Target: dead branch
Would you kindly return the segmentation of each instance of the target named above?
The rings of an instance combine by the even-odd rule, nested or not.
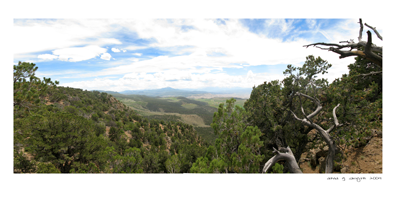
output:
[[[306,118],[302,119],[298,118],[295,113],[291,111],[295,119],[310,127],[315,128],[320,134],[323,139],[327,144],[329,148],[329,150],[328,154],[326,158],[326,165],[325,172],[328,173],[332,173],[333,171],[333,160],[335,156],[336,147],[335,143],[332,138],[329,134],[332,130],[342,125],[343,124],[339,124],[337,118],[336,113],[336,109],[341,105],[339,104],[333,109],[334,125],[329,128],[328,130],[324,130],[322,127],[315,123],[312,123],[311,120],[310,115],[306,116],[304,113],[304,111],[302,107],[302,111]],[[298,92],[294,95],[302,96],[306,97],[314,101],[317,105],[317,109],[312,113],[313,115],[314,116],[320,112],[322,108],[322,107],[317,99],[304,94]]]
[[[320,105],[320,101],[316,98],[311,97],[302,93],[296,92],[294,96],[302,96],[307,98],[311,100],[316,104],[317,108],[314,112],[307,116],[306,115],[306,119],[311,119],[315,116],[322,110],[322,106]],[[303,108],[302,109],[303,111]],[[303,112],[304,114],[304,111]]]
[[[365,24],[365,25],[373,30],[376,34],[379,39],[383,41],[383,39],[381,35],[380,35],[376,29],[376,28],[371,26],[366,23]]]
[[[362,41],[362,34],[363,28],[362,19],[359,19],[360,29],[359,33],[358,42],[355,44],[353,40],[347,41],[342,41],[339,43],[344,43],[346,44],[325,43],[323,42],[310,44],[308,45],[304,45],[307,49],[310,45],[320,49],[325,50],[331,51],[335,53],[340,54],[339,58],[345,58],[351,56],[358,56],[366,58],[377,65],[382,68],[382,52],[383,48],[378,46],[372,45],[371,31],[367,31],[368,37],[368,42]],[[377,34],[378,38],[382,40],[382,38],[375,28],[365,23],[365,25],[373,30]],[[351,50],[342,50],[345,48],[349,48]]]
[[[368,59],[370,60],[381,67],[382,67],[382,57],[378,55],[371,51],[372,43],[371,31],[367,31],[368,37],[368,41],[365,47],[364,52],[367,58]]]
[[[262,172],[265,173],[277,162],[280,160],[286,160],[286,161],[288,164],[289,171],[292,173],[302,173],[296,161],[292,151],[291,150],[289,146],[288,146],[285,151],[287,152],[280,152],[280,151],[273,148],[273,153],[276,153],[276,155],[269,159],[264,166]]]
[[[338,121],[337,117],[335,112],[338,106],[339,108],[340,104],[340,103],[333,109],[334,125],[332,126],[327,130],[325,131],[328,133],[329,133],[335,128],[343,125],[344,124],[339,124]]]
[[[363,76],[362,77],[363,79],[368,76],[380,74],[382,74],[382,71],[380,71],[374,72],[376,71],[365,74],[360,74],[353,77]]]
[[[360,28],[358,40],[360,42],[362,39],[362,35],[363,27],[362,20],[360,17],[359,21],[360,25]]]

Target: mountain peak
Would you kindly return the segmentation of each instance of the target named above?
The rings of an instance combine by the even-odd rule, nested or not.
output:
[[[166,87],[164,88],[159,89],[162,90],[178,90],[171,87]]]

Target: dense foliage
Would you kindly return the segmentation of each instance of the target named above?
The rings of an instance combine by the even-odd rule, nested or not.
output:
[[[226,101],[227,106],[221,105],[217,113],[215,113],[212,126],[219,136],[215,145],[208,148],[207,155],[197,160],[191,172],[260,172],[264,163],[273,156],[272,147],[278,148],[290,146],[298,162],[302,153],[309,149],[320,147],[324,145],[319,134],[315,136],[309,135],[312,129],[302,124],[293,118],[292,110],[299,117],[304,118],[301,107],[303,107],[307,115],[313,112],[316,108],[314,102],[294,96],[297,91],[320,100],[323,109],[312,121],[326,129],[333,125],[332,110],[338,103],[341,105],[336,112],[339,122],[344,125],[330,133],[339,149],[335,159],[335,169],[340,170],[341,163],[346,156],[346,148],[364,146],[371,137],[371,131],[382,131],[382,75],[362,75],[368,74],[372,71],[379,71],[380,68],[359,57],[354,64],[349,65],[349,74],[344,74],[342,78],[336,80],[331,84],[321,76],[332,66],[319,57],[308,56],[302,68],[289,65],[284,73],[287,77],[281,81],[270,81],[253,88],[250,99],[245,102],[244,109],[233,106],[234,100]],[[240,150],[243,143],[243,135],[254,140],[247,146],[247,150]],[[273,166],[273,172],[287,172],[287,167],[282,171],[279,165]],[[241,160],[246,158],[242,155],[247,155],[247,159],[252,159],[251,164],[240,164]],[[244,131],[253,131],[248,133]]]
[[[197,158],[205,154],[207,145],[196,132],[193,126],[178,122],[165,122],[161,120],[149,120],[140,116],[133,110],[124,105],[107,93],[63,87],[53,87],[38,97],[36,101],[31,104],[27,113],[22,107],[14,107],[14,171],[25,173],[69,173],[73,172],[84,173],[147,173],[188,172]],[[33,84],[29,81],[20,81],[20,84]],[[27,101],[32,101],[27,99],[20,102]]]

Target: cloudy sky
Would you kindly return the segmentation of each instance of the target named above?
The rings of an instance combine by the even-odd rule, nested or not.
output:
[[[147,89],[155,89],[167,87],[191,89],[197,89],[213,87],[250,88],[266,81],[285,78],[282,73],[288,65],[301,66],[308,55],[320,56],[333,65],[324,77],[331,81],[347,72],[347,65],[355,60],[353,58],[339,59],[339,55],[311,47],[307,49],[303,45],[318,42],[330,42],[335,43],[352,39],[357,40],[359,29],[358,19],[242,19],[238,18],[222,19],[191,18],[177,19],[144,18],[128,19],[26,19],[20,18],[13,21],[13,32],[14,64],[21,60],[35,63],[39,68],[36,74],[40,77],[47,77],[60,81],[60,85],[91,90],[95,89],[117,91]],[[385,35],[375,19],[363,19],[364,22],[377,27],[380,34]],[[364,27],[363,39],[366,40],[367,27]],[[381,41],[374,35],[373,42]]]

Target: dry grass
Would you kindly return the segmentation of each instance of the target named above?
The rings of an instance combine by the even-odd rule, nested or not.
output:
[[[187,109],[193,109],[197,107],[198,107],[198,105],[191,103],[186,103],[182,104],[182,106],[183,107]]]

